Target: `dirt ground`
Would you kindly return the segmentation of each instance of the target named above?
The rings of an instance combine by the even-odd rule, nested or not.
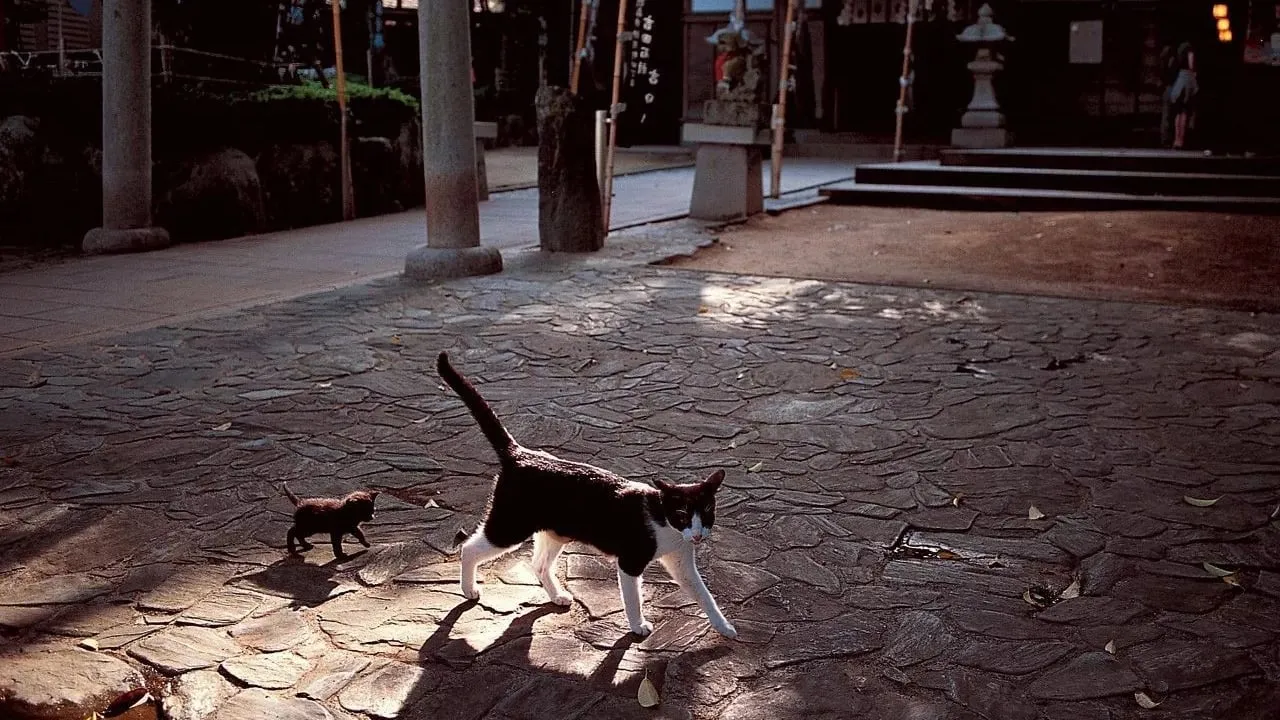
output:
[[[699,270],[964,290],[1192,304],[1274,312],[1280,309],[1280,217],[1145,211],[1072,212],[974,212],[823,205],[773,216],[762,216],[719,232],[719,242],[692,257],[672,261],[673,266]]]

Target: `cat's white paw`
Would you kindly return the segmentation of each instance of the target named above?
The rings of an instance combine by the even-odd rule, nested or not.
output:
[[[480,596],[480,592],[478,587],[474,586],[468,587],[463,585],[462,590],[463,597],[469,600],[478,600]]]
[[[738,633],[735,627],[726,620],[723,624],[713,624],[714,629],[723,636],[729,639],[735,639]]]
[[[653,631],[653,627],[651,623],[647,621],[643,621],[638,625],[632,625],[631,630],[632,633],[640,637],[648,637]]]
[[[574,601],[574,596],[565,590],[557,594],[551,595],[551,602],[559,606],[567,607],[572,605]]]

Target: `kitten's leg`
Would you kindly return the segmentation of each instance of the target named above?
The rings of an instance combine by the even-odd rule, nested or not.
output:
[[[641,637],[645,637],[651,634],[653,630],[652,625],[644,619],[643,615],[641,585],[642,580],[640,576],[628,574],[619,567],[618,572],[619,585],[624,606],[631,632]]]
[[[535,573],[544,589],[554,604],[562,606],[570,606],[573,602],[573,596],[560,585],[556,576],[556,565],[562,550],[566,543],[550,533],[544,532],[537,532],[534,537],[534,552],[533,561]]]
[[[487,538],[483,528],[470,537],[463,545],[461,549],[461,587],[464,597],[470,600],[477,600],[480,594],[475,578],[477,566],[498,557],[519,547],[520,543],[504,547],[497,546]]]
[[[289,553],[298,553],[295,544],[297,539],[295,527],[290,527],[287,534],[287,545]]]
[[[351,534],[366,548],[371,547],[359,527],[352,528]]]
[[[339,559],[346,559],[346,555],[342,546],[342,532],[331,532],[331,542],[335,557]]]
[[[696,566],[692,546],[663,556],[660,560],[670,575],[688,592],[694,596],[715,630],[725,637],[732,639],[738,635],[733,625],[726,619],[705,584]]]

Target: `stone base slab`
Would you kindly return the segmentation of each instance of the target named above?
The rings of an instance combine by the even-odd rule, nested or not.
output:
[[[1013,139],[1012,133],[1004,128],[956,128],[952,130],[951,145],[955,147],[966,148],[999,148],[1011,146]]]
[[[738,145],[768,145],[772,142],[768,130],[761,130],[749,127],[703,123],[685,123],[682,127],[682,142],[688,144],[701,144],[708,143]]]
[[[742,219],[763,211],[762,152],[758,146],[707,143],[699,146],[697,151],[695,177],[690,207],[690,218],[717,221]]]
[[[708,124],[746,127],[756,129],[768,127],[772,114],[772,107],[766,104],[762,104],[715,100],[704,101],[703,112],[703,121]]]
[[[82,242],[82,251],[87,254],[99,254],[141,252],[165,248],[171,245],[172,241],[169,234],[165,229],[157,227],[122,229],[115,229],[99,227],[91,230],[86,234]]]
[[[433,248],[426,245],[412,250],[406,258],[404,274],[407,279],[425,282],[499,273],[503,267],[502,258],[498,249],[491,247],[451,248]]]

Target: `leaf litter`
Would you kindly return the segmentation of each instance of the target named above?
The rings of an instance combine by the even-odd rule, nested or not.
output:
[[[1211,499],[1202,499],[1189,496],[1184,496],[1183,499],[1187,504],[1197,507],[1205,508],[1210,507],[1217,503],[1223,496]]]
[[[656,707],[662,701],[656,688],[650,680],[646,671],[637,693],[637,700],[640,706],[646,708]]]

